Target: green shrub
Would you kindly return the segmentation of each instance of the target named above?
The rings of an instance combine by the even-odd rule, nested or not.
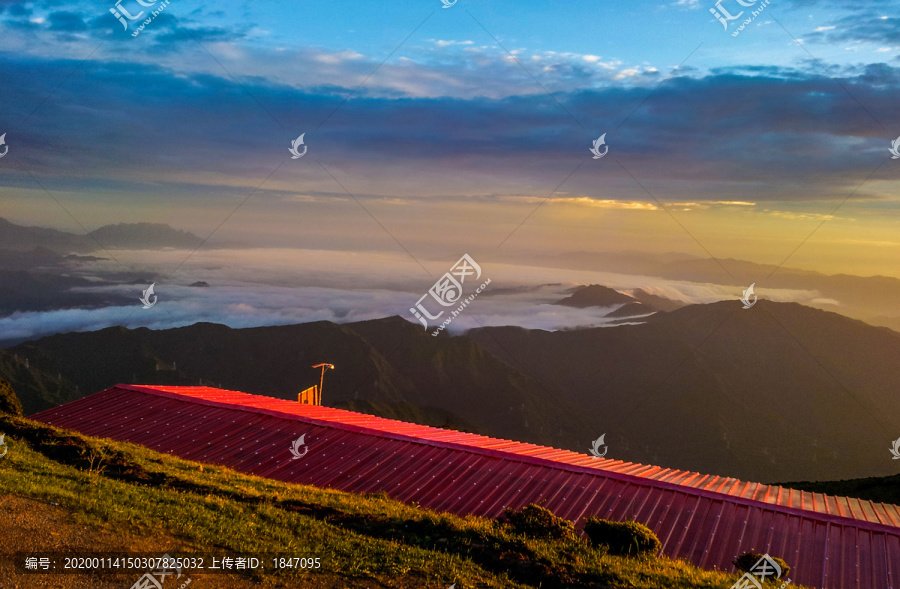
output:
[[[574,525],[571,521],[558,517],[547,509],[534,504],[529,504],[517,511],[510,508],[504,509],[505,524],[511,528],[513,532],[537,538],[547,538],[562,539],[574,537]]]
[[[618,522],[605,520],[595,517],[590,517],[585,522],[584,531],[594,545],[606,545],[609,554],[634,556],[645,555],[655,555],[661,548],[661,542],[649,528],[635,521]]]
[[[18,416],[22,416],[22,408],[18,398],[11,386],[8,382],[0,378],[0,412],[6,413]]]
[[[742,554],[733,561],[735,567],[744,572],[750,572],[751,568],[765,555],[751,551]],[[769,557],[781,567],[782,571],[781,578],[787,577],[791,569],[791,568],[785,561],[780,558],[769,555]]]

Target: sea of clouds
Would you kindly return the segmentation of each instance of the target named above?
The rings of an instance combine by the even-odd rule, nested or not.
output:
[[[156,251],[116,251],[116,260],[95,261],[80,265],[75,273],[98,279],[98,285],[79,289],[88,292],[112,292],[135,300],[133,304],[95,308],[61,309],[39,312],[18,312],[0,319],[0,332],[5,340],[25,340],[62,332],[92,331],[116,325],[163,329],[205,322],[224,324],[236,328],[327,321],[344,323],[399,316],[419,325],[409,310],[443,273],[449,271],[456,260],[417,260],[406,254],[262,248],[258,249],[222,249],[191,252],[178,250]],[[638,288],[660,296],[689,303],[707,303],[727,299],[736,300],[742,293],[733,286],[673,281],[655,277],[499,263],[473,256],[481,267],[481,278],[465,283],[465,295],[490,277],[492,283],[447,329],[455,333],[482,326],[508,325],[549,330],[622,325],[621,321],[603,317],[618,306],[581,309],[551,304],[570,295],[573,288],[585,284],[600,284],[626,292]],[[769,300],[811,302],[819,295],[814,291],[764,290],[757,293]],[[124,269],[147,273],[147,284],[118,284],[108,282],[108,277]],[[153,280],[157,303],[146,310],[138,299]],[[206,282],[210,287],[189,286],[198,282]]]

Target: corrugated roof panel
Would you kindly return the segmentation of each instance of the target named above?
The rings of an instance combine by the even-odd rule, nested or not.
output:
[[[894,535],[885,535],[884,538],[886,550],[885,549],[884,564],[887,573],[887,577],[892,584],[892,588],[900,587],[900,558],[897,557],[900,555],[900,536]],[[877,580],[881,578],[880,574],[874,578],[873,587],[877,586]]]
[[[770,532],[767,544],[767,552],[780,555],[786,554],[788,539],[789,521],[790,517],[784,513],[776,513],[771,520],[769,528]]]
[[[720,501],[719,508],[714,536],[720,538],[736,538],[740,533],[742,522],[737,520],[736,513],[738,506],[728,501]],[[732,568],[731,564],[736,554],[734,541],[730,545],[720,542],[710,542],[707,556],[705,557],[704,566],[728,570]]]
[[[882,534],[873,533],[872,540],[872,551],[871,549],[872,562],[871,579],[877,579],[883,576],[882,571],[887,571],[886,577],[889,581],[893,578],[896,582],[896,577],[893,577],[894,572],[892,569],[890,561],[891,550],[888,544],[890,537]]]
[[[471,513],[495,518],[506,507],[542,501],[551,510],[580,524],[591,515],[620,520],[634,518],[650,526],[662,540],[664,554],[722,570],[733,570],[731,562],[737,554],[752,549],[771,552],[788,560],[794,583],[838,589],[899,589],[893,577],[900,572],[900,507],[831,497],[720,477],[632,463],[556,449],[394,421],[331,408],[303,405],[290,401],[204,387],[148,387],[121,385],[34,416],[38,420],[87,434],[137,443],[188,459],[200,460],[283,481],[364,493],[382,491],[402,500],[463,515]],[[298,460],[292,460],[291,443],[304,434],[308,453]]]
[[[861,554],[857,548],[860,542],[870,543],[871,539],[868,531],[862,530],[855,528],[847,528],[849,537],[845,538],[845,542],[853,542],[852,546],[845,546],[844,568],[848,586],[856,588],[860,587],[862,561],[866,560],[866,555]]]
[[[736,479],[732,478],[725,478],[717,488],[711,490],[715,492],[720,493],[732,495],[732,491],[736,486],[740,482]]]
[[[800,533],[802,540],[801,548],[796,566],[798,570],[804,571],[808,574],[813,585],[820,587],[826,559],[829,557],[824,537],[824,533],[827,527],[827,523],[805,518],[801,522],[801,529]],[[795,563],[789,563],[793,568]]]
[[[817,522],[814,546],[820,547],[820,549],[826,556],[821,563],[821,575],[817,580],[816,585],[831,586],[833,585],[827,585],[829,578],[829,562],[834,559],[836,552],[834,544],[831,543],[831,530],[833,526],[829,521],[823,524]]]
[[[653,511],[653,506],[655,505],[656,493],[647,493],[645,489],[639,489],[633,494],[631,503],[628,508],[632,515],[630,516],[636,521],[643,522],[649,519]]]
[[[717,522],[716,517],[719,507],[715,502],[709,501],[703,501],[698,504],[698,508],[694,518],[697,524],[693,527],[696,531],[689,540],[689,543],[685,546],[684,557],[691,562],[701,563],[708,552],[708,538],[713,535],[713,531]]]
[[[700,497],[695,495],[683,493],[678,494],[682,502],[682,508],[678,510],[679,516],[679,530],[673,550],[673,554],[680,558],[688,559],[690,555],[688,549],[691,539],[699,535],[699,527],[702,522],[702,517],[697,517],[697,513],[703,506],[706,502]]]
[[[785,530],[786,541],[781,557],[793,567],[796,567],[800,560],[803,541],[803,536],[801,533],[801,526],[804,519],[790,514]]]
[[[483,461],[472,459],[485,474],[484,483],[478,486],[478,492],[473,491],[473,503],[472,514],[488,517],[494,517],[502,512],[503,491],[505,487],[505,483],[511,476],[510,472],[498,469],[489,470]]]
[[[658,537],[662,544],[662,553],[669,555],[673,555],[676,550],[677,544],[680,538],[683,525],[679,525],[682,515],[683,501],[684,495],[674,490],[667,490],[663,495],[665,506],[654,526],[652,520],[645,525],[655,530],[660,530]]]
[[[878,503],[875,506],[876,514],[879,516],[877,521],[887,525],[898,527],[900,527],[900,507]]]
[[[846,582],[845,571],[843,568],[845,547],[844,544],[844,531],[843,526],[837,525],[830,525],[828,532],[828,544],[835,547],[832,552],[827,561],[825,578],[824,582],[844,586]]]
[[[793,489],[784,489],[784,492],[782,494],[782,500],[780,504],[800,509],[802,508],[801,503],[801,492],[797,490]]]
[[[495,513],[499,515],[507,506],[517,509],[531,502],[539,502],[545,481],[539,476],[543,471],[538,465],[509,465],[509,472],[511,476],[508,480],[497,483],[497,501],[494,506]],[[504,469],[505,465],[495,462],[488,467],[492,470]]]
[[[870,578],[871,564],[871,551],[859,551],[858,547],[861,543],[867,545],[872,545],[871,531],[855,529],[857,540],[857,547],[855,551],[853,566],[855,566],[855,570],[852,577],[853,583],[851,587],[862,589],[862,585],[864,578],[867,582]]]
[[[867,516],[860,500],[856,498],[846,498],[849,514],[846,515],[855,519],[866,519]]]

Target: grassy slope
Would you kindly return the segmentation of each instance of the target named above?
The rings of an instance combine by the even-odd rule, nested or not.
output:
[[[17,415],[22,415],[22,407],[16,394],[8,382],[0,378],[0,412]]]
[[[202,549],[255,553],[310,553],[321,558],[322,570],[305,575],[339,576],[347,585],[369,580],[387,587],[426,586],[445,587],[455,582],[457,587],[541,587],[567,586],[667,588],[729,587],[736,576],[702,570],[685,563],[662,558],[628,559],[608,556],[582,541],[538,540],[510,533],[504,526],[492,520],[437,513],[396,502],[383,495],[358,495],[284,483],[243,475],[224,468],[185,461],[129,444],[85,437],[17,417],[0,415],[0,431],[7,433],[9,453],[0,463],[0,492],[56,503],[73,510],[87,525],[113,525],[120,529],[155,530],[171,534]],[[267,585],[290,580],[268,573],[258,578]]]

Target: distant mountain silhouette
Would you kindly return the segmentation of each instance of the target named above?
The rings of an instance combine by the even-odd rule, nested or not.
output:
[[[0,268],[10,270],[26,270],[38,267],[53,267],[63,263],[65,259],[62,255],[58,254],[53,251],[43,247],[35,247],[33,250],[27,251],[0,250]]]
[[[81,235],[50,229],[17,225],[0,217],[0,250],[23,252],[39,248],[58,254],[83,253],[94,252],[104,249],[131,249],[196,248],[202,243],[202,239],[190,233],[174,229],[165,224],[143,223],[121,224],[103,226],[87,235]],[[9,254],[0,254],[0,262],[4,256]]]
[[[59,254],[74,252],[78,253],[92,251],[97,249],[97,245],[84,236],[51,229],[16,225],[0,217],[0,249],[19,251],[28,251],[37,248],[45,248]]]
[[[173,229],[167,225],[146,223],[107,225],[85,236],[44,228],[20,226],[0,218],[0,317],[16,312],[36,312],[66,309],[93,309],[136,302],[140,290],[135,290],[134,296],[124,296],[113,291],[96,288],[104,285],[125,283],[146,285],[152,282],[152,277],[140,272],[117,269],[112,273],[106,272],[100,276],[80,277],[73,271],[82,263],[102,260],[106,258],[79,254],[119,248],[140,249],[182,248],[194,249],[202,243],[201,239],[189,233]],[[14,335],[0,332],[0,342],[11,343],[19,341]]]
[[[14,312],[43,311],[72,308],[98,308],[136,301],[136,297],[130,298],[111,292],[95,292],[72,290],[77,287],[86,287],[97,286],[97,282],[86,279],[58,274],[31,272],[23,270],[0,270],[0,316],[8,315]],[[0,342],[5,339],[6,334],[0,332]]]
[[[646,315],[659,311],[671,311],[683,307],[684,303],[649,293],[641,289],[636,289],[631,296],[605,286],[595,284],[573,288],[573,294],[553,304],[579,308],[621,306],[605,315],[605,317],[615,318],[630,317]]]
[[[604,317],[616,318],[641,316],[654,313],[656,310],[636,301],[623,305],[617,309],[604,315]]]
[[[813,306],[900,331],[900,311],[896,302],[900,299],[900,278],[889,276],[861,276],[842,274],[828,275],[818,272],[727,258],[722,259],[700,258],[683,254],[650,254],[638,252],[568,252],[564,254],[540,257],[529,256],[527,263],[560,268],[601,270],[630,275],[653,276],[671,280],[734,286],[736,297],[753,282],[757,289],[789,289],[809,291],[819,294],[821,298]],[[839,306],[828,301],[839,301]],[[515,263],[512,258],[506,263]]]
[[[673,311],[686,306],[686,303],[674,300],[647,292],[642,289],[637,289],[630,295],[635,299],[642,304],[651,309],[657,311]]]
[[[326,322],[243,329],[205,323],[159,331],[116,327],[95,332],[60,334],[0,351],[0,376],[12,383],[27,414],[120,383],[209,385],[290,399],[319,380],[313,364],[332,361],[337,368],[326,375],[323,403],[412,421],[587,452],[590,442],[605,432],[608,457],[762,481],[827,480],[894,474],[896,465],[885,450],[898,435],[888,427],[900,420],[895,388],[900,380],[900,334],[830,313],[795,304],[761,300],[747,311],[736,301],[690,306],[644,318],[642,324],[556,332],[509,327],[481,328],[463,336],[430,337],[418,326],[398,317],[341,325]]]
[[[595,307],[606,307],[624,304],[636,301],[633,297],[621,293],[608,287],[600,285],[592,284],[578,289],[571,295],[553,304],[580,308]]]
[[[202,239],[188,232],[177,230],[165,224],[143,223],[106,225],[88,234],[106,248],[147,249],[171,248],[192,249],[199,247],[202,243]]]

